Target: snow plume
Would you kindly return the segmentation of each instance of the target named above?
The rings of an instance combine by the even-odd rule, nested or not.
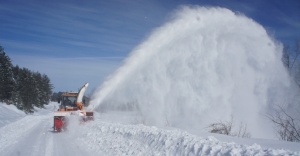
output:
[[[286,103],[289,88],[292,86],[290,79],[281,62],[281,56],[282,46],[272,40],[264,28],[253,20],[224,8],[207,8],[194,6],[180,8],[174,15],[171,20],[161,27],[157,29],[140,45],[134,50],[124,63],[94,94],[91,102],[99,111],[116,110],[137,110],[141,116],[140,121],[147,125],[170,126],[186,129],[197,129],[202,130],[213,122],[224,121],[230,121],[233,116],[233,122],[246,124],[249,131],[253,137],[266,138],[273,137],[270,123],[265,119],[265,114],[275,105]]]

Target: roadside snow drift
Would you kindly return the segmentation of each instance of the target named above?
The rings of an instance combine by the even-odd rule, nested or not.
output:
[[[235,124],[244,123],[253,137],[262,138],[274,138],[270,122],[265,118],[265,114],[276,105],[289,104],[292,99],[291,82],[281,62],[281,56],[282,46],[273,41],[264,28],[253,20],[224,8],[207,8],[195,6],[191,7],[183,7],[177,11],[171,20],[161,27],[157,29],[141,44],[134,50],[122,66],[95,92],[91,103],[100,111],[115,110],[137,110],[141,115],[140,122],[149,125],[178,127],[184,129],[195,129],[202,130],[213,122],[228,121],[233,117]]]
[[[283,149],[262,148],[259,144],[254,144],[250,146],[237,144],[233,142],[222,142],[211,136],[202,138],[198,136],[192,135],[184,131],[178,130],[169,130],[159,129],[155,127],[150,127],[142,125],[124,125],[120,124],[103,122],[98,120],[96,123],[91,123],[80,129],[80,131],[87,133],[80,133],[80,135],[75,137],[82,145],[84,147],[95,153],[107,155],[168,155],[172,156],[179,155],[221,155],[290,155],[300,155],[300,151],[294,152]]]
[[[19,119],[20,119],[20,118],[25,116],[25,113],[23,111],[19,110],[13,105],[8,105],[4,103],[2,103],[0,101],[0,128]]]
[[[24,156],[38,156],[42,155],[49,156],[64,156],[85,155],[89,156],[96,155],[106,155],[110,156],[119,155],[208,155],[300,155],[300,144],[273,140],[261,140],[227,137],[225,139],[217,135],[213,136],[203,135],[204,137],[193,135],[185,131],[174,128],[168,129],[162,129],[155,127],[151,127],[140,124],[132,124],[128,123],[124,124],[116,123],[116,118],[122,118],[125,112],[115,112],[114,114],[96,113],[94,121],[83,123],[79,123],[78,118],[73,115],[69,120],[68,130],[58,133],[53,132],[53,109],[57,103],[51,103],[44,109],[37,109],[36,114],[25,115],[1,127],[0,128],[0,150],[1,156],[21,155]],[[127,116],[127,121],[134,121],[136,116],[130,112]],[[15,111],[6,115],[7,119],[20,113]],[[7,106],[0,105],[0,109]]]

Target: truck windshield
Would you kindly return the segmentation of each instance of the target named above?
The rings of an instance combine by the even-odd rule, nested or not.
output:
[[[63,96],[63,101],[62,102],[64,103],[61,103],[65,106],[72,106],[72,107],[76,105],[76,101],[77,97],[75,96],[65,96],[64,98]]]

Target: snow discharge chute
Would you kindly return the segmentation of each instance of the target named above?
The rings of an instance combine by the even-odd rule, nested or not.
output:
[[[76,101],[77,99],[77,103],[78,103],[82,102],[83,97],[86,90],[89,84],[90,83],[87,83],[83,85],[79,91],[78,95]]]
[[[253,20],[224,8],[208,8],[193,6],[195,7],[183,7],[177,11],[171,20],[161,27],[157,29],[141,44],[135,48],[122,66],[94,93],[91,103],[99,110],[131,110],[138,111],[141,116],[141,120],[144,124],[162,126],[168,125],[185,129],[202,130],[213,122],[224,121],[230,121],[232,116],[236,123],[244,122],[252,136],[266,138],[270,137],[272,131],[271,126],[264,115],[273,107],[287,102],[291,95],[288,91],[292,85],[288,75],[281,62],[281,56],[282,46],[273,41],[264,28]]]

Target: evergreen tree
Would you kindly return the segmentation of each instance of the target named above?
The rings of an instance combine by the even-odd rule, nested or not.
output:
[[[51,101],[58,102],[59,100],[60,94],[56,92],[54,92],[51,97]]]
[[[52,93],[53,86],[52,85],[50,82],[50,80],[47,75],[43,74],[42,77],[42,84],[41,82],[42,86],[41,84],[42,90],[41,88],[42,92],[42,97],[43,97],[41,101],[44,104],[48,104],[50,100]]]
[[[10,59],[6,54],[3,48],[0,45],[0,101],[3,101],[8,102],[10,99],[12,95],[14,84],[12,68],[13,66]]]
[[[28,68],[24,68],[20,70],[19,80],[20,80],[18,88],[20,98],[21,98],[23,110],[27,113],[32,113],[33,111],[33,104],[35,101],[36,92],[34,84],[34,80],[32,75]]]
[[[4,50],[0,45],[0,101],[3,101],[7,103],[13,103],[17,108],[26,112],[27,113],[32,113],[34,106],[36,107],[43,108],[45,104],[48,104],[50,100],[52,92],[52,85],[49,78],[44,73],[43,75],[38,72],[33,72],[26,68],[21,68],[18,66],[13,66],[9,57],[5,54]]]
[[[43,101],[42,88],[42,78],[40,73],[38,72],[34,72],[36,73],[32,73],[33,78],[34,80],[33,79],[34,83],[33,81],[34,88],[34,92],[35,96],[31,98],[33,98],[33,103],[36,107],[41,108],[43,108],[43,104],[45,104],[41,101]]]
[[[36,87],[37,99],[36,98],[37,102],[35,105],[38,107],[43,108],[45,104],[47,104],[49,103],[52,92],[52,85],[50,83],[50,79],[46,76],[48,75],[41,75],[41,74],[37,72],[38,73],[34,73],[35,83]]]
[[[42,75],[38,72],[33,72],[26,68],[21,69],[17,66],[13,68],[14,77],[17,83],[15,89],[13,93],[13,101],[17,108],[21,109],[28,113],[32,113],[33,111],[34,106],[38,107],[39,108],[44,108],[44,105],[49,103],[52,92],[52,86],[50,83],[50,79],[46,76],[48,75]]]
[[[283,52],[282,55],[282,60],[283,64],[290,73],[290,56],[289,47],[288,46],[284,46]]]
[[[13,76],[15,81],[15,85],[12,95],[12,102],[18,109],[22,110],[24,109],[23,107],[22,100],[19,95],[20,95],[20,85],[21,79],[20,81],[21,70],[18,65],[14,67],[13,68]]]

